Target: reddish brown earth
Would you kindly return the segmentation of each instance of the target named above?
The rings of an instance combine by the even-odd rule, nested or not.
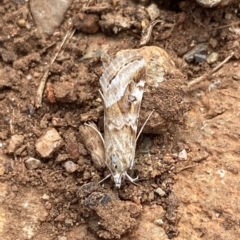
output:
[[[171,1],[171,4],[159,4],[160,18],[165,22],[154,26],[149,46],[156,46],[164,49],[175,64],[180,77],[168,83],[151,100],[151,93],[147,91],[143,104],[142,114],[151,107],[157,108],[159,114],[140,137],[136,153],[136,164],[131,176],[139,176],[140,180],[136,185],[126,181],[120,189],[115,189],[111,178],[100,185],[96,184],[109,173],[107,169],[98,168],[93,162],[91,155],[84,144],[79,128],[84,122],[93,121],[103,130],[103,107],[99,92],[99,78],[104,70],[100,58],[106,52],[111,56],[124,49],[139,48],[142,27],[149,19],[143,1],[110,1],[106,6],[96,2],[90,3],[91,10],[83,14],[82,7],[85,1],[75,1],[68,10],[62,23],[53,35],[47,36],[36,27],[27,3],[16,1],[1,1],[0,39],[0,238],[5,240],[22,239],[56,239],[60,240],[85,239],[150,239],[220,239],[239,239],[240,232],[239,228],[240,210],[239,193],[240,151],[239,136],[240,106],[239,102],[240,66],[239,18],[240,11],[239,4],[214,9],[205,9],[191,1]],[[41,107],[36,108],[36,99],[37,89],[46,69],[69,28],[68,18],[73,18],[75,32],[49,69]],[[184,54],[200,43],[207,45],[207,55],[213,52],[218,53],[218,60],[210,64],[206,62],[196,63],[186,63],[183,59]],[[221,69],[191,89],[187,89],[187,82],[208,72],[229,55],[233,50],[235,55]],[[173,98],[178,96],[186,103],[182,109]],[[50,153],[44,156],[39,153],[39,142],[46,153],[50,147]],[[183,158],[178,155],[183,149],[188,154]],[[46,133],[50,134],[45,145],[43,138]],[[140,113],[141,122],[146,118]]]

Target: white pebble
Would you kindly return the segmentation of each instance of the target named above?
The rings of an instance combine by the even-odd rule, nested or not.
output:
[[[71,161],[68,161],[63,164],[63,165],[65,169],[68,173],[72,173],[76,171],[78,167],[76,163],[75,165],[75,163]]]
[[[179,152],[178,156],[179,160],[187,160],[187,152],[184,148],[183,150]]]

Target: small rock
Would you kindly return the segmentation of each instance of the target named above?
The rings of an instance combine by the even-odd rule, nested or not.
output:
[[[69,156],[66,154],[59,154],[56,159],[55,161],[59,163],[66,161],[68,158],[69,160]]]
[[[58,215],[55,219],[55,221],[59,222],[63,222],[65,218],[64,214],[62,213]]]
[[[179,160],[187,160],[187,152],[184,148],[183,150],[179,152],[178,157]]]
[[[89,171],[85,170],[83,174],[83,180],[87,180],[91,178],[91,173]]]
[[[146,9],[148,13],[150,18],[152,21],[156,19],[156,18],[160,16],[160,11],[157,5],[153,3],[149,5]]]
[[[41,163],[41,161],[37,159],[31,157],[29,158],[25,161],[25,164],[28,170],[29,169],[30,170],[38,168]]]
[[[148,200],[149,202],[153,200],[154,200],[154,193],[155,192],[151,191],[148,196]]]
[[[12,68],[11,68],[5,67],[7,68],[0,69],[0,90],[1,90],[7,87],[7,88],[11,88],[13,84],[14,85],[16,84],[19,83],[20,78],[18,73],[17,72],[17,71]]]
[[[77,100],[76,88],[75,83],[71,81],[66,81],[68,82],[57,82],[53,84],[54,96],[56,100],[57,101],[66,103],[73,102]]]
[[[164,223],[162,219],[158,219],[154,221],[155,224],[159,226],[162,226]]]
[[[39,139],[38,139],[35,145],[37,151],[43,158],[47,158],[51,157],[53,153],[57,151],[63,144],[63,140],[59,134],[56,129],[52,128],[45,133],[46,134]]]
[[[17,24],[21,27],[25,27],[26,25],[26,20],[24,19],[19,19],[17,22]]]
[[[14,153],[17,149],[18,148],[22,145],[24,140],[24,136],[22,135],[12,135],[8,146],[8,152],[10,153]]]
[[[100,27],[103,32],[108,32],[106,33],[113,32],[115,35],[123,30],[130,29],[132,25],[132,22],[129,16],[123,16],[123,15],[119,13],[114,12],[112,13],[108,13],[105,15],[101,15],[101,19],[99,22]]]
[[[240,72],[238,72],[234,73],[235,74],[231,77],[235,80],[240,80]]]
[[[45,209],[50,210],[52,208],[52,204],[50,202],[46,202],[45,205]]]
[[[65,219],[65,225],[71,227],[69,226],[73,226],[73,220],[69,218]]]
[[[47,219],[49,215],[47,211],[43,210],[45,211],[41,211],[41,214],[39,215],[39,219],[41,222],[45,222]]]
[[[165,191],[164,191],[159,187],[155,190],[155,194],[156,193],[160,196],[162,197],[163,196],[166,194]]]
[[[2,60],[7,63],[12,63],[17,60],[18,57],[16,53],[10,50],[6,50],[4,49],[1,53]]]
[[[71,4],[72,0],[50,0],[52,1],[46,0],[40,0],[42,1],[35,0],[31,0],[30,3],[30,8],[35,22],[37,26],[41,33],[49,35],[53,34],[56,28],[60,25],[64,18],[64,15],[68,8]]]
[[[240,44],[240,42],[236,40],[236,41],[233,42],[232,47],[235,48],[239,48]]]
[[[72,173],[76,171],[78,169],[78,165],[71,161],[68,161],[63,164],[63,165],[66,170],[68,173]]]
[[[217,62],[218,58],[218,53],[214,52],[213,52],[207,57],[207,62],[210,64]]]
[[[67,237],[63,236],[61,236],[57,238],[59,239],[57,240],[67,240]]]
[[[198,54],[206,54],[207,49],[207,45],[204,43],[203,43],[196,45],[196,46],[186,53],[183,57],[185,60],[185,61],[189,63],[194,62],[195,58],[195,55]]]
[[[44,194],[43,193],[42,199],[45,200],[49,200],[50,197],[48,196],[50,195]]]
[[[224,17],[225,19],[230,20],[232,19],[232,14],[230,13],[226,13]]]
[[[218,44],[218,41],[216,39],[212,38],[209,40],[209,43],[212,48],[216,48]]]
[[[197,53],[194,55],[195,59],[195,63],[198,63],[206,61],[207,57],[205,54],[201,54]]]

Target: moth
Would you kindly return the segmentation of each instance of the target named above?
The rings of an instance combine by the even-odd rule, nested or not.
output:
[[[100,92],[104,105],[104,136],[100,138],[102,139],[105,151],[105,162],[110,171],[109,175],[100,182],[112,176],[116,187],[120,188],[123,179],[127,178],[129,181],[133,182],[137,180],[137,178],[132,178],[127,171],[132,169],[134,165],[136,143],[145,123],[138,133],[137,132],[140,109],[144,91],[146,71],[145,70],[146,63],[144,59],[141,55],[134,51],[135,52],[125,52],[118,56],[107,66],[105,64],[105,69],[100,79],[101,90]],[[98,134],[102,135],[99,131]]]

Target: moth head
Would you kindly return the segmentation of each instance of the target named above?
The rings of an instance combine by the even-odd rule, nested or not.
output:
[[[116,188],[120,188],[121,186],[121,182],[122,178],[121,174],[117,173],[116,172],[113,176],[114,181]]]

